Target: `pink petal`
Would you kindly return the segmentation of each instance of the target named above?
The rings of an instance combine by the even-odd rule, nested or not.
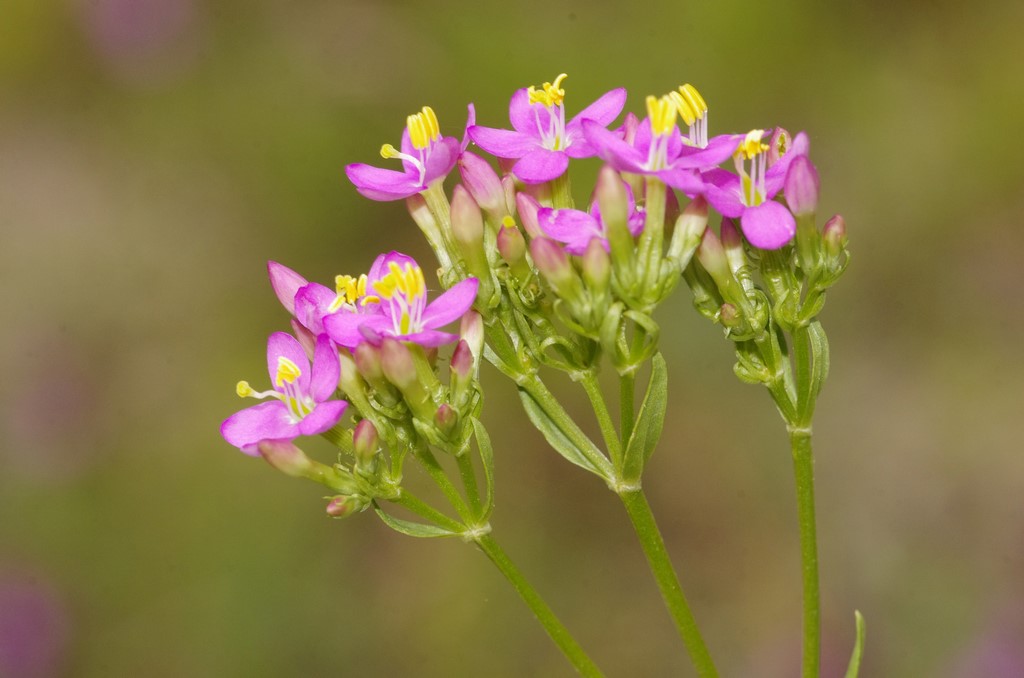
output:
[[[283,357],[294,363],[298,368],[300,373],[296,383],[302,393],[308,393],[310,380],[310,368],[308,359],[300,343],[292,336],[284,332],[275,332],[268,338],[267,355],[268,370],[272,385],[276,390],[280,390],[276,381],[279,363],[277,357]]]
[[[337,349],[326,334],[321,334],[317,339],[311,372],[310,392],[315,402],[321,403],[331,398],[337,388],[340,377],[340,363]]]
[[[691,169],[674,168],[657,173],[657,175],[665,184],[683,192],[689,196],[693,197],[705,191],[705,183],[701,178],[700,174],[697,170]]]
[[[537,184],[552,180],[561,176],[568,168],[569,158],[564,152],[547,150],[542,148],[536,148],[525,155],[515,164],[512,170],[515,175],[526,184]]]
[[[787,208],[774,201],[768,201],[758,206],[744,210],[741,219],[741,227],[745,236],[756,247],[769,250],[777,249],[788,243],[793,237],[796,231],[796,226],[794,218]]]
[[[597,151],[597,155],[618,171],[645,172],[643,166],[646,161],[646,156],[637,149],[627,143],[616,134],[597,123],[588,120],[583,122],[583,128],[586,139]]]
[[[510,100],[509,113],[510,122],[515,130],[523,134],[534,138],[538,138],[539,134],[533,105],[529,103],[528,88],[523,88],[515,91]]]
[[[294,314],[294,297],[299,288],[307,284],[307,280],[295,271],[279,263],[272,261],[268,261],[268,275],[274,292],[282,304],[290,313]]]
[[[452,334],[433,330],[424,330],[424,331],[400,337],[404,341],[412,342],[424,347],[431,348],[447,344],[453,342],[459,338],[456,334]]]
[[[392,263],[396,264],[402,270],[409,266],[418,267],[416,260],[409,256],[396,251],[391,251],[380,255],[376,258],[371,267],[368,276],[368,290],[371,294],[375,292],[375,284],[390,273],[390,268]]]
[[[720,135],[709,140],[708,145],[704,148],[683,145],[678,158],[672,166],[698,169],[703,171],[713,168],[732,157],[739,144],[743,139],[745,135]]]
[[[221,426],[221,434],[227,442],[250,456],[259,456],[256,446],[261,440],[291,440],[299,435],[299,427],[292,422],[286,406],[282,402],[275,400],[270,402],[265,402],[238,412],[226,419]]]
[[[519,158],[534,149],[540,147],[538,138],[515,131],[476,126],[469,130],[469,136],[476,144],[492,155],[505,158]]]
[[[462,317],[474,303],[479,285],[479,281],[475,278],[468,278],[458,283],[438,297],[425,308],[422,317],[423,327],[430,329],[436,329]]]
[[[311,436],[325,432],[335,425],[343,416],[348,404],[342,400],[332,400],[319,403],[314,409],[299,422],[298,427],[302,435]]]
[[[616,88],[604,94],[577,114],[567,123],[566,128],[567,134],[571,129],[579,128],[583,120],[591,120],[605,127],[612,123],[620,114],[624,106],[627,95],[625,88]]]
[[[342,312],[324,318],[324,326],[327,333],[337,344],[346,348],[353,349],[365,340],[364,336],[360,331],[360,327],[365,325],[370,329],[380,332],[391,327],[391,323],[389,319],[379,314],[364,314],[352,312]]]
[[[295,304],[294,315],[301,324],[315,335],[321,334],[323,331],[322,318],[330,313],[329,308],[336,298],[336,293],[328,288],[317,283],[311,283],[298,290],[295,296]]]
[[[705,183],[703,192],[708,201],[724,216],[732,218],[739,218],[746,209],[741,199],[740,190],[740,181],[738,176],[722,169],[715,169],[701,174]]]
[[[460,152],[464,152],[470,143],[470,138],[468,133],[470,128],[476,125],[476,120],[475,107],[473,103],[469,103],[467,107],[467,120],[464,129],[462,140],[460,146]]]
[[[585,245],[594,235],[603,237],[602,229],[597,219],[583,211],[572,209],[561,209],[541,208],[538,212],[537,217],[540,228],[550,237],[564,243],[574,242],[583,238]]]
[[[423,190],[424,186],[419,182],[418,174],[399,172],[356,163],[349,165],[344,169],[349,179],[363,196],[373,200],[388,201],[406,198]]]
[[[453,137],[445,137],[440,140],[431,144],[427,157],[424,176],[424,184],[429,184],[438,179],[442,179],[448,175],[454,167],[461,151],[459,141]]]

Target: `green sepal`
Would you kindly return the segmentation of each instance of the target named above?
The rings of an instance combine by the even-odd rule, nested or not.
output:
[[[493,450],[489,436],[486,429],[480,421],[474,417],[471,420],[485,476],[486,490],[485,503],[483,509],[483,515],[479,517],[480,522],[487,522],[494,509],[495,496],[494,489],[494,469]]]
[[[845,678],[858,678],[865,639],[866,631],[866,627],[864,619],[859,611],[855,611],[856,629],[856,638],[855,643],[845,676]]]
[[[816,321],[803,328],[797,329],[793,334],[793,344],[797,391],[798,415],[801,424],[808,425],[812,417],[816,400],[829,371],[829,352],[827,339],[820,323]]]
[[[397,518],[388,514],[382,510],[376,502],[373,503],[374,509],[382,521],[389,527],[398,532],[409,536],[421,538],[432,538],[457,536],[460,534],[435,525],[415,522]]]
[[[567,460],[607,480],[606,475],[591,462],[584,453],[570,440],[527,391],[519,388],[519,393],[525,410],[532,423],[542,434],[550,446]]]
[[[647,390],[640,408],[636,423],[625,450],[622,475],[627,482],[638,482],[646,464],[660,440],[667,406],[667,365],[660,351],[654,355],[652,362],[652,371]]]

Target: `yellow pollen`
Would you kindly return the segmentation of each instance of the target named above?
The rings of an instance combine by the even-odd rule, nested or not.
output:
[[[299,367],[291,360],[283,356],[278,356],[278,368],[276,378],[276,386],[282,386],[286,383],[293,383],[301,374]]]
[[[415,298],[426,294],[424,275],[420,267],[407,264],[404,269],[395,262],[390,262],[388,274],[375,283],[375,290],[383,299],[390,299],[397,291],[407,298]]]
[[[761,141],[765,131],[756,129],[748,133],[734,155],[747,159],[751,159],[768,150],[769,146]]]
[[[432,142],[441,138],[438,120],[432,108],[424,105],[420,112],[407,117],[407,127],[412,145],[418,150],[426,149]]]
[[[506,215],[502,220],[502,226],[505,228],[515,228],[516,224],[515,220],[510,216]]]
[[[538,91],[533,85],[528,88],[529,103],[534,104],[539,103],[549,107],[563,104],[565,92],[561,87],[561,83],[568,76],[564,72],[556,77],[554,83],[546,82],[542,85],[542,91]]]
[[[655,135],[661,136],[669,133],[672,129],[675,123],[677,107],[670,94],[659,98],[649,94],[646,100],[646,105],[649,119],[651,120],[652,131]]]
[[[390,159],[398,156],[399,152],[393,145],[389,144],[383,144],[380,150],[380,155],[385,159]]]
[[[236,392],[238,396],[243,398],[251,396],[254,392],[250,385],[247,381],[242,380],[237,383],[236,388]]]
[[[677,108],[679,114],[687,126],[693,125],[696,120],[702,119],[708,110],[708,106],[695,87],[689,84],[684,84],[675,91],[669,94]]]
[[[777,152],[780,158],[788,151],[789,143],[789,135],[784,132],[777,135],[776,146]]]

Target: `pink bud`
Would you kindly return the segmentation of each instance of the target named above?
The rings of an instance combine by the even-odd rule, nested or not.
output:
[[[453,373],[461,380],[469,379],[473,371],[474,361],[473,353],[465,339],[460,339],[452,355],[450,366]]]
[[[314,334],[295,319],[290,319],[294,335],[304,350],[308,358],[312,361],[315,352],[316,338]]]
[[[500,254],[505,261],[511,265],[515,265],[522,261],[525,256],[526,248],[525,240],[513,221],[510,225],[505,225],[500,228],[497,235],[497,247]]]
[[[721,287],[721,280],[729,278],[732,274],[725,253],[722,243],[713,230],[706,229],[697,252],[698,260]]]
[[[847,233],[844,218],[840,215],[835,215],[827,221],[823,228],[822,235],[826,252],[831,258],[837,258],[841,253],[847,244]]]
[[[784,190],[786,200],[791,212],[796,216],[812,215],[816,211],[818,200],[820,181],[816,169],[807,156],[801,155],[791,161],[785,180]]]
[[[446,435],[451,434],[457,424],[458,416],[454,409],[448,403],[443,403],[438,409],[435,415],[435,423],[440,431]]]
[[[381,360],[380,350],[368,342],[362,342],[355,348],[353,356],[357,369],[362,376],[369,381],[379,380],[383,375]]]
[[[484,339],[484,327],[483,320],[480,314],[470,309],[463,317],[460,326],[460,338],[464,340],[471,351],[475,362],[478,362],[482,354]]]
[[[477,155],[467,151],[462,153],[458,163],[462,180],[464,184],[478,205],[489,212],[497,212],[505,209],[505,193],[501,181],[488,162]]]
[[[295,446],[291,441],[281,440],[265,440],[258,443],[257,447],[260,454],[272,467],[291,477],[305,477],[313,470],[313,463],[302,450]]]
[[[345,518],[360,510],[365,504],[352,496],[344,495],[340,495],[332,498],[326,508],[326,512],[330,517],[337,518]]]
[[[773,131],[772,135],[769,141],[769,149],[767,152],[767,162],[769,166],[774,165],[789,149],[792,142],[792,138],[786,129],[777,126]]]
[[[456,240],[463,249],[482,247],[484,227],[480,208],[469,191],[461,185],[456,185],[453,191],[451,203],[451,217],[453,233]]]
[[[537,213],[540,207],[539,203],[532,197],[521,192],[516,194],[516,203],[519,220],[527,234],[532,238],[536,238],[543,237],[543,232],[540,228],[537,218]]]
[[[562,249],[555,241],[545,237],[538,237],[531,241],[530,246],[531,255],[537,268],[552,285],[557,288],[566,283],[573,277],[573,270],[568,258]]]
[[[403,392],[417,382],[416,367],[409,349],[400,341],[390,338],[384,338],[381,345],[381,363],[385,376]]]
[[[611,273],[611,263],[609,255],[600,239],[595,237],[590,240],[582,256],[582,270],[584,279],[590,289],[599,292],[607,289],[610,281]]]
[[[353,432],[353,443],[355,456],[361,461],[365,463],[373,459],[376,454],[378,449],[379,435],[377,430],[373,423],[367,419],[363,419],[356,426]]]
[[[268,261],[267,265],[269,278],[274,292],[284,307],[291,313],[295,313],[294,299],[296,292],[302,287],[308,284],[307,280],[295,271],[283,265],[273,261]]]

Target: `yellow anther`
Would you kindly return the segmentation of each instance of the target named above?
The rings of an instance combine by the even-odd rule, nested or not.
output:
[[[561,87],[561,83],[568,75],[563,73],[558,75],[553,83],[547,82],[543,83],[542,88],[543,91],[538,91],[533,85],[528,88],[529,103],[534,104],[539,103],[549,107],[562,104],[565,96],[565,91]]]
[[[385,159],[390,159],[399,156],[399,152],[393,145],[389,144],[383,144],[380,150],[380,155]]]
[[[687,126],[693,125],[697,120],[702,119],[708,110],[707,104],[696,89],[696,88],[689,84],[684,84],[675,91],[669,94],[677,108],[679,114]]]
[[[438,120],[432,108],[425,106],[420,112],[407,117],[407,127],[412,145],[419,150],[427,148],[432,142],[441,138]]]
[[[426,289],[423,273],[420,267],[407,264],[404,269],[392,260],[389,264],[389,273],[375,283],[375,290],[383,299],[390,299],[397,291],[408,299],[416,298],[425,295]]]
[[[670,95],[663,96],[659,98],[649,94],[646,100],[646,105],[649,119],[651,120],[652,131],[655,135],[662,136],[670,132],[675,124],[677,109],[676,105]]]
[[[238,396],[243,398],[252,396],[254,392],[250,385],[247,381],[242,380],[237,383],[236,388],[236,392]]]
[[[749,132],[736,151],[736,156],[747,159],[751,159],[768,150],[769,146],[761,141],[765,131],[756,129]]]
[[[286,383],[292,383],[301,375],[301,371],[295,363],[289,359],[283,356],[278,356],[278,368],[275,382],[277,386],[282,386]]]
[[[513,217],[506,215],[502,220],[502,227],[507,228],[516,228],[516,223]]]
[[[776,150],[779,157],[782,157],[788,151],[790,138],[789,140],[789,134],[784,131],[776,135]]]

